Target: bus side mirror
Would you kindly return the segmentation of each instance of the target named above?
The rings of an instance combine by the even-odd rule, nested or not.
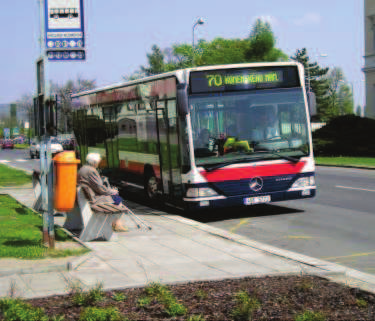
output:
[[[182,84],[177,84],[177,104],[179,112],[179,113],[181,116],[185,116],[188,114],[189,110],[188,102],[187,85],[184,83],[180,83]]]
[[[308,92],[307,95],[308,105],[309,109],[310,117],[317,115],[316,98],[316,97],[314,92]]]

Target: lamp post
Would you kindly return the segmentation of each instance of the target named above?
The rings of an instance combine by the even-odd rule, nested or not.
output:
[[[306,68],[308,73],[308,91],[306,92],[310,93],[311,92],[310,79],[310,69],[312,68],[307,66]],[[320,55],[318,56],[323,58],[328,56],[329,55],[322,53],[324,54],[318,54]]]
[[[198,25],[202,25],[204,24],[204,20],[201,18],[199,18],[194,24],[192,30],[192,47],[193,53],[192,62],[192,66],[194,66],[194,58],[195,52],[194,35],[195,27]]]

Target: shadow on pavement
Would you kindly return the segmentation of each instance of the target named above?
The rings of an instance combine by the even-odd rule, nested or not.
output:
[[[163,212],[166,214],[179,215],[183,217],[188,218],[204,223],[208,223],[233,219],[259,217],[289,214],[303,213],[305,211],[289,207],[276,205],[264,204],[255,205],[247,207],[235,207],[214,209],[210,209],[189,213],[187,213],[179,209],[161,203],[147,201],[142,192],[142,191],[128,188],[121,191],[120,194],[126,201],[130,201],[136,203],[136,206],[131,208],[137,211],[137,207],[149,207],[151,212],[141,214],[152,215],[153,210]]]

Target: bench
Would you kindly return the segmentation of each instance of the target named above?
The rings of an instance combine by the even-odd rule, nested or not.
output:
[[[111,238],[113,233],[112,224],[126,212],[126,207],[122,205],[106,204],[90,205],[90,194],[83,186],[79,186],[77,189],[76,205],[74,209],[66,215],[66,220],[63,227],[70,230],[81,230],[79,237],[80,240],[86,242],[98,239],[103,239],[109,241]]]

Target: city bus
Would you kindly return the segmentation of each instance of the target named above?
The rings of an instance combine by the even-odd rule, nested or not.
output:
[[[303,65],[296,62],[276,62],[209,66],[178,70],[72,95],[74,133],[78,142],[82,163],[89,152],[100,153],[102,157],[101,168],[110,181],[118,186],[131,186],[143,191],[146,197],[152,200],[158,199],[183,209],[192,210],[242,205],[247,206],[256,204],[314,197],[316,191],[310,121],[311,113],[305,88]]]

